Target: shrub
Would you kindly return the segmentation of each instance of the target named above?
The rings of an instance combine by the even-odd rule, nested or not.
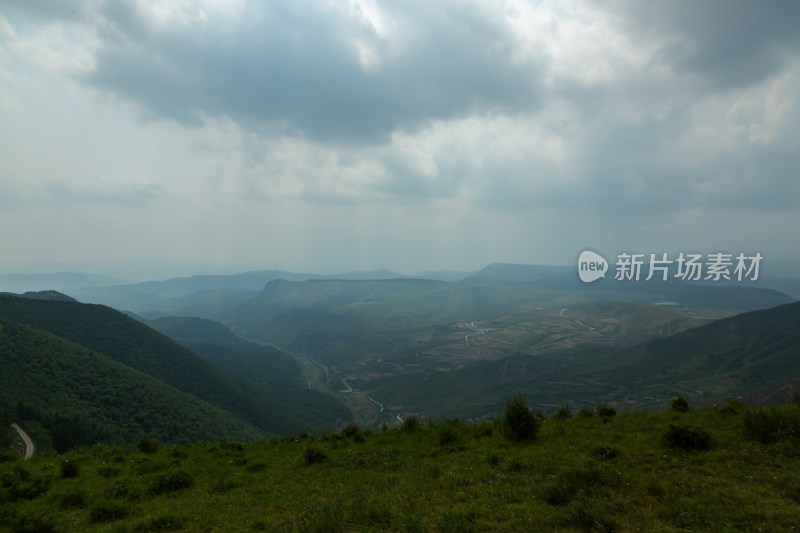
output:
[[[108,495],[113,498],[122,498],[128,496],[130,492],[131,480],[126,477],[122,477],[115,480],[114,481],[109,489]]]
[[[181,516],[170,514],[162,515],[140,523],[135,526],[134,531],[139,532],[175,531],[176,530],[184,529],[185,525],[185,520]]]
[[[671,410],[676,412],[683,413],[690,411],[690,407],[688,402],[684,396],[678,396],[680,397],[673,398],[670,405]]]
[[[147,436],[143,435],[139,440],[137,444],[137,448],[143,453],[154,454],[158,451],[158,443],[156,440],[148,438]]]
[[[469,427],[473,437],[477,439],[484,437],[488,437],[492,436],[493,432],[493,426],[489,423],[483,423],[479,424],[470,425]]]
[[[60,467],[61,477],[64,479],[78,477],[79,473],[79,465],[77,460],[69,458],[62,457],[60,463]]]
[[[496,451],[491,451],[487,456],[487,461],[490,466],[498,466],[500,463],[502,458],[500,454]]]
[[[49,533],[55,531],[58,520],[57,515],[41,510],[24,510],[16,513],[11,520],[12,531],[16,533]]]
[[[77,508],[84,508],[86,501],[86,491],[79,489],[64,493],[58,496],[58,501],[59,505],[62,509]]]
[[[244,452],[244,446],[242,443],[226,438],[222,438],[218,443],[219,448],[223,450],[235,452]]]
[[[751,440],[755,440],[765,444],[773,443],[791,436],[800,436],[800,413],[797,409],[783,408],[774,408],[745,411],[743,424],[746,437]]]
[[[188,453],[185,449],[181,447],[177,447],[173,446],[173,447],[169,449],[169,455],[174,458],[179,459],[183,459],[188,457]]]
[[[671,424],[665,435],[665,439],[669,447],[687,450],[710,450],[713,444],[711,435],[708,431],[701,427],[695,426],[675,426]]]
[[[595,415],[594,410],[587,406],[584,406],[579,410],[578,415],[579,417],[584,418],[591,418]]]
[[[149,483],[149,494],[156,495],[176,491],[193,486],[194,481],[191,475],[186,471],[182,469],[174,469],[155,476]]]
[[[261,461],[255,461],[255,462],[248,464],[245,469],[248,472],[254,473],[259,472],[265,471],[268,467],[268,463]]]
[[[5,463],[16,461],[20,457],[17,453],[10,449],[0,449],[0,464]]]
[[[408,431],[412,431],[420,426],[420,422],[418,418],[414,415],[408,415],[403,421],[402,425],[402,429]]]
[[[439,438],[439,444],[442,446],[449,446],[458,443],[461,439],[461,435],[463,424],[459,419],[448,419],[440,426],[438,434]]]
[[[516,393],[513,397],[508,400],[506,405],[503,422],[507,438],[518,442],[530,440],[534,439],[540,429],[541,421],[528,407],[524,396],[520,393]]]
[[[107,465],[103,465],[97,468],[97,473],[101,476],[107,478],[113,477],[119,474],[120,470],[113,466]]]
[[[590,496],[603,486],[616,484],[616,475],[608,469],[597,463],[590,463],[581,467],[566,469],[560,473],[552,484],[545,489],[544,494],[545,501],[551,505],[566,505],[580,495]]]
[[[607,445],[600,445],[595,447],[592,454],[596,459],[603,460],[609,460],[618,457],[620,453],[619,449],[615,447]]]
[[[5,498],[11,501],[18,499],[33,499],[46,492],[49,488],[49,482],[48,478],[33,476],[22,464],[18,464],[13,467],[12,471],[4,472],[0,478],[0,488],[4,489],[0,492],[0,497],[5,492]]]
[[[476,520],[479,514],[471,509],[466,511],[451,509],[447,509],[437,518],[437,530],[442,531],[450,531],[469,532],[478,530]]]
[[[97,523],[114,521],[124,518],[130,514],[130,510],[129,507],[119,502],[113,501],[99,501],[90,508],[89,515],[89,519],[90,523]]]
[[[341,431],[342,435],[348,437],[352,437],[356,435],[360,432],[360,428],[356,422],[350,422],[343,427]]]
[[[617,412],[615,408],[606,404],[601,402],[597,404],[596,411],[597,415],[602,418],[603,422],[606,423],[610,422],[612,418],[616,416]]]
[[[724,415],[736,415],[747,410],[749,408],[742,401],[736,398],[728,398],[728,399],[725,405],[719,408],[719,412]]]
[[[324,450],[320,448],[315,446],[310,445],[305,448],[304,454],[304,458],[307,465],[311,465],[315,463],[319,463],[324,461],[327,459],[327,455]]]
[[[220,478],[215,486],[215,491],[218,492],[223,493],[236,488],[240,485],[236,481],[226,476]]]
[[[553,417],[554,419],[562,421],[571,418],[573,414],[568,402],[563,402],[560,407]]]

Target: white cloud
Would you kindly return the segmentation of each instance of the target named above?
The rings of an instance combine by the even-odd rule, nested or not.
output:
[[[0,224],[27,223],[29,239],[46,243],[54,240],[52,226],[34,220],[73,214],[61,236],[86,255],[125,254],[142,248],[150,256],[178,254],[198,260],[210,248],[224,248],[227,259],[267,260],[273,251],[308,269],[319,263],[354,261],[348,268],[418,263],[419,268],[479,265],[492,260],[534,261],[553,256],[572,261],[572,247],[688,243],[696,247],[725,240],[724,228],[737,228],[743,247],[768,225],[756,221],[746,232],[737,218],[744,212],[757,213],[760,220],[798,221],[800,185],[796,185],[800,51],[786,13],[735,6],[726,13],[727,27],[703,28],[713,6],[508,0],[494,3],[408,2],[400,4],[369,0],[314,2],[197,1],[116,3],[99,0],[66,7],[60,2],[14,3],[0,19]],[[775,250],[797,253],[785,237],[771,234]],[[6,241],[10,255],[30,254],[21,240]],[[136,247],[116,247],[114,240],[138,241]],[[694,231],[685,218],[701,221]]]

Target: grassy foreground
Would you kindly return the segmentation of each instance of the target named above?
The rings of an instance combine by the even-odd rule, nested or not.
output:
[[[15,531],[459,531],[756,531],[800,530],[800,408],[798,404],[753,411],[736,401],[710,410],[657,414],[639,413],[599,416],[587,410],[569,417],[567,409],[542,423],[535,439],[523,443],[508,440],[501,422],[467,426],[455,419],[431,424],[410,419],[400,428],[371,433],[352,424],[333,434],[288,436],[250,443],[228,441],[171,447],[144,438],[134,450],[100,445],[59,455],[42,453],[25,462],[10,457],[0,467],[0,529]]]

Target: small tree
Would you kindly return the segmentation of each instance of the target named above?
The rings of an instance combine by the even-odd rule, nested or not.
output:
[[[617,413],[615,408],[604,403],[601,402],[597,404],[596,411],[597,415],[602,419],[603,423],[608,423]]]
[[[511,398],[507,402],[503,421],[507,436],[510,440],[519,441],[533,440],[540,429],[541,421],[528,407],[524,396],[518,392]]]
[[[676,412],[683,413],[690,411],[690,407],[688,402],[684,396],[678,396],[680,397],[673,398],[671,402],[671,410]]]

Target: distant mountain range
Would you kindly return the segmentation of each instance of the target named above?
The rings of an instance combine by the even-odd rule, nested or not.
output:
[[[664,405],[672,396],[682,395],[710,403],[731,394],[750,394],[765,401],[792,389],[798,378],[797,304],[792,297],[764,283],[738,284],[659,281],[581,283],[573,267],[495,264],[470,274],[445,271],[412,278],[384,270],[329,276],[260,270],[236,275],[176,278],[165,281],[76,289],[68,295],[52,291],[0,295],[0,334],[6,347],[8,391],[0,415],[9,422],[26,415],[40,438],[63,442],[63,427],[71,427],[76,436],[102,434],[130,440],[143,431],[167,440],[195,439],[197,435],[167,416],[136,415],[134,396],[126,394],[107,405],[127,406],[113,413],[93,403],[107,396],[108,375],[125,382],[121,390],[153,389],[146,414],[180,404],[181,419],[199,420],[210,436],[231,432],[243,438],[334,427],[355,418],[366,425],[393,423],[403,414],[479,419],[493,416],[517,389],[545,409],[557,409],[563,400],[587,406],[600,400],[634,408]],[[99,387],[67,387],[53,393],[43,375],[60,381],[58,354],[66,354],[63,378],[86,385],[76,369],[85,366]],[[35,361],[34,381],[24,376],[26,360]],[[783,287],[800,281],[785,277]]]
[[[128,284],[117,278],[88,274],[66,272],[55,274],[0,274],[0,290],[13,293],[53,290],[68,294],[82,302],[106,304],[118,309],[131,310],[138,313],[147,312],[161,313],[172,310],[174,300],[201,295],[211,297],[232,296],[235,303],[241,302],[243,298],[235,298],[250,291],[259,291],[272,280],[303,281],[314,279],[371,280],[406,278],[427,279],[450,282],[530,283],[560,284],[577,289],[587,289],[578,284],[574,266],[548,266],[495,263],[477,271],[467,272],[453,270],[425,271],[409,276],[386,270],[350,272],[336,275],[323,275],[312,273],[296,273],[283,270],[261,270],[229,275],[199,275]],[[786,260],[776,260],[771,267],[752,288],[770,289],[785,293],[794,298],[800,298],[800,263]],[[601,283],[593,284],[594,288],[602,287]],[[717,286],[725,285],[721,282]]]

